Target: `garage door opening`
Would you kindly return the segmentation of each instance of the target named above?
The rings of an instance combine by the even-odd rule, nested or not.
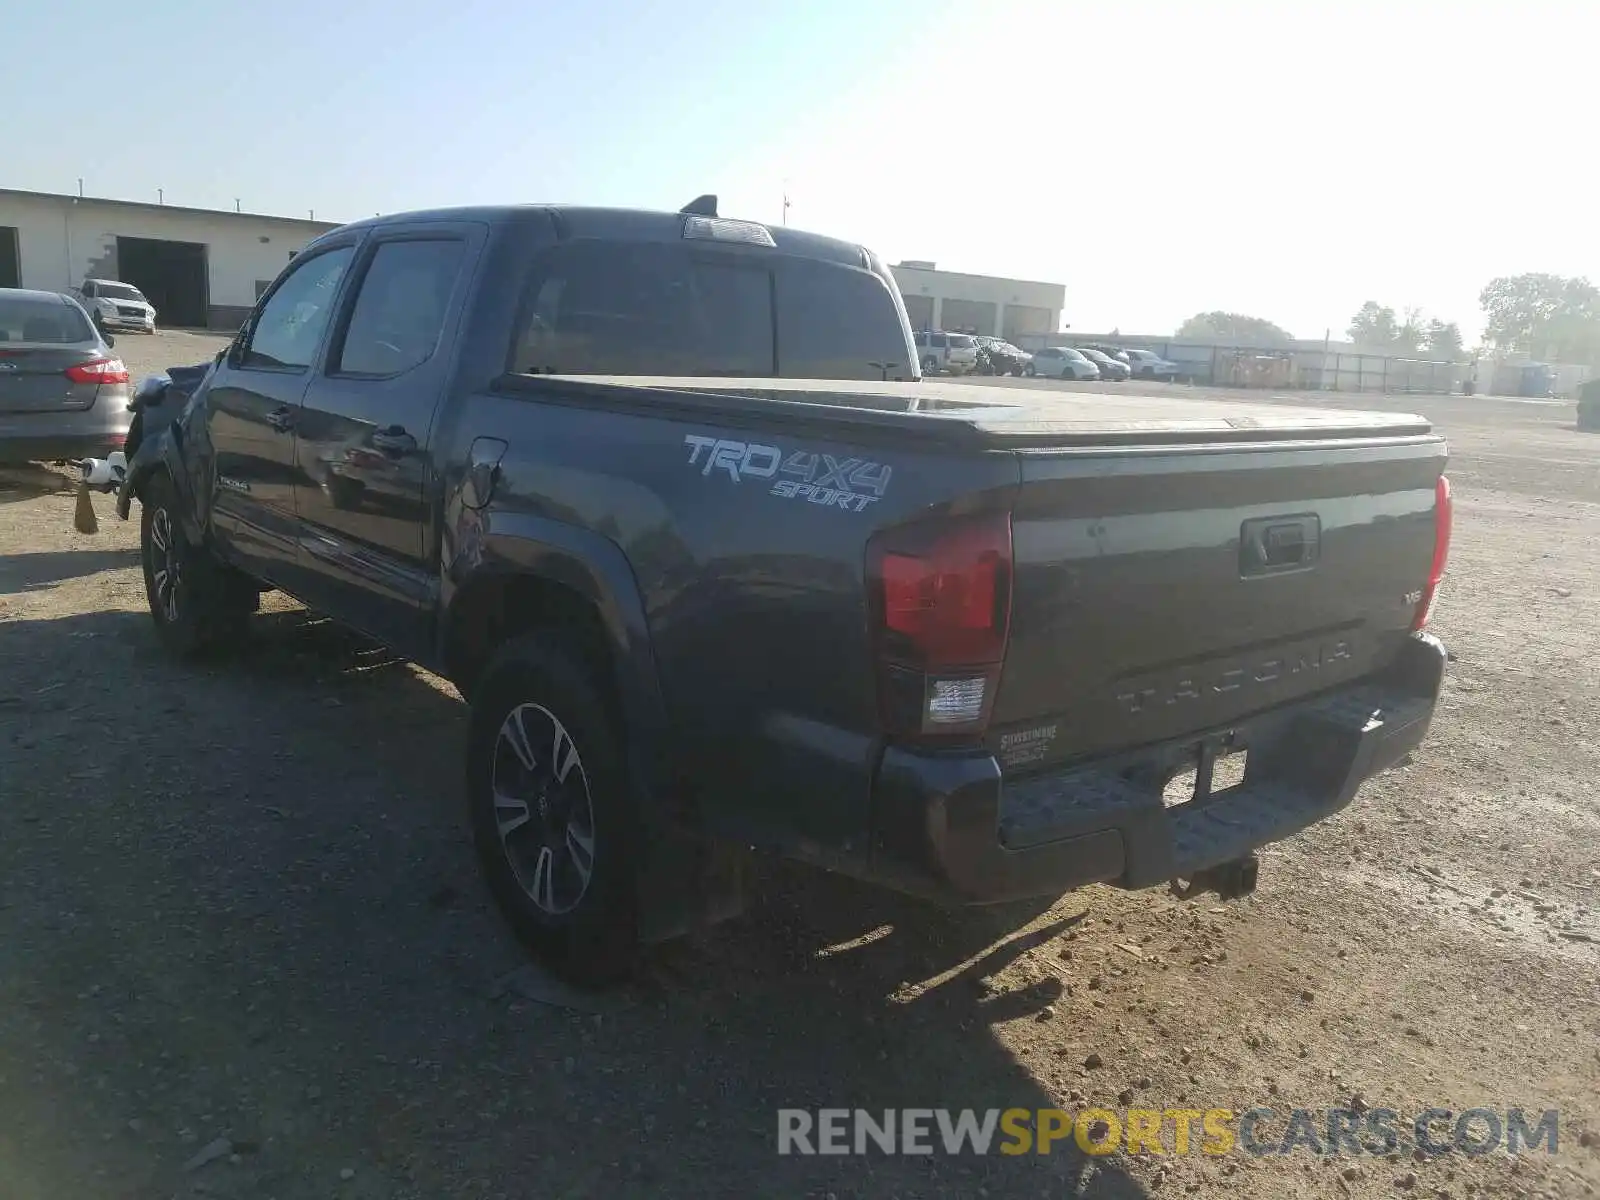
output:
[[[204,244],[126,237],[117,237],[117,260],[120,279],[137,287],[156,308],[158,325],[204,328],[208,325],[209,312],[207,248]]]

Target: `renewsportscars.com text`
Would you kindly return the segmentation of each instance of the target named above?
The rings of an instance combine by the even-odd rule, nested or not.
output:
[[[1050,1154],[1055,1146],[1074,1146],[1085,1154],[1228,1155],[1382,1155],[1419,1150],[1426,1154],[1460,1153],[1475,1157],[1500,1149],[1512,1154],[1540,1148],[1555,1154],[1559,1146],[1558,1111],[1545,1109],[1532,1119],[1522,1110],[1428,1108],[1408,1117],[1386,1108],[1312,1110],[1259,1108],[1239,1112],[1231,1109],[1086,1109],[1074,1114],[1060,1109],[782,1109],[778,1111],[777,1150],[781,1155],[860,1155],[869,1153],[923,1155]]]

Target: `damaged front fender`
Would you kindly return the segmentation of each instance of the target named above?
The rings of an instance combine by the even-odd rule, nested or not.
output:
[[[170,476],[182,503],[181,515],[189,540],[198,543],[202,538],[202,523],[195,502],[193,470],[197,467],[186,455],[185,418],[213,364],[171,368],[164,376],[154,377],[141,386],[134,405],[138,436],[117,495],[116,510],[119,519],[128,519],[132,503],[155,472],[164,471]]]

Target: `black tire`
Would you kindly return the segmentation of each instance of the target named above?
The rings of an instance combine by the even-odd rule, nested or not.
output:
[[[1024,375],[1029,378],[1037,377],[1037,368],[1031,363],[1024,368]]]
[[[921,365],[923,374],[928,375],[938,374],[938,362],[935,356],[929,355],[923,359]]]
[[[181,657],[191,657],[236,643],[243,637],[249,616],[259,604],[259,593],[254,584],[215,559],[209,550],[190,543],[183,531],[180,503],[170,477],[159,473],[147,482],[141,500],[141,557],[149,608],[160,640],[169,651]]]
[[[637,875],[639,832],[618,726],[593,677],[593,669],[548,635],[531,634],[510,641],[498,651],[473,692],[466,768],[469,811],[474,841],[491,894],[519,939],[554,971],[577,983],[596,987],[625,977],[634,964],[638,945]],[[583,879],[582,836],[588,834],[588,877]]]

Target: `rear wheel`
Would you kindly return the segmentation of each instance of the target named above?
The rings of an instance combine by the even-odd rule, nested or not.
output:
[[[205,547],[192,545],[183,530],[177,493],[169,477],[161,473],[149,481],[142,496],[141,555],[149,608],[162,644],[170,651],[186,658],[236,641],[243,636],[248,617],[258,605],[259,593],[252,582],[217,560]]]
[[[492,895],[519,938],[554,970],[580,983],[601,985],[628,973],[638,944],[636,885],[638,832],[617,726],[593,678],[593,668],[553,638],[534,633],[511,641],[499,651],[474,690],[467,762],[468,799],[475,845]]]

